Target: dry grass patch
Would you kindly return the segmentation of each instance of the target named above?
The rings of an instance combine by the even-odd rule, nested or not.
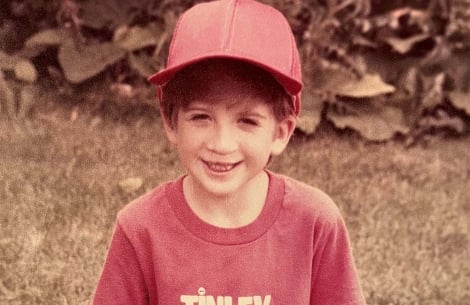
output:
[[[87,304],[91,297],[103,262],[116,213],[131,199],[151,189],[156,185],[181,173],[175,155],[167,145],[158,123],[144,119],[125,124],[81,115],[74,121],[58,112],[50,114],[40,114],[30,121],[14,123],[0,119],[0,201],[2,205],[0,245],[0,304]],[[470,202],[470,138],[455,140],[434,139],[427,144],[406,149],[401,143],[367,144],[326,132],[309,141],[297,141],[273,164],[272,169],[305,181],[326,191],[339,205],[348,224],[357,264],[368,304],[461,304],[470,304],[469,226]],[[144,184],[135,191],[125,192],[119,186],[119,182],[130,177],[140,177]]]

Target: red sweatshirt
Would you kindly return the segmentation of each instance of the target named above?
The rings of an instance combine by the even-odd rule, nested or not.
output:
[[[365,304],[352,257],[346,228],[337,208],[328,196],[318,190],[287,177],[269,173],[270,181],[266,203],[261,213],[255,221],[244,227],[232,229],[219,228],[204,222],[191,211],[184,199],[182,184],[183,178],[162,185],[126,206],[118,215],[117,222],[102,274],[98,284],[93,305],[130,305],[145,304],[174,305],[178,304],[195,305],[254,305]]]

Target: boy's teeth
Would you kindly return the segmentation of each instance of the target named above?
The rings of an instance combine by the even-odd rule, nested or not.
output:
[[[210,163],[208,162],[207,164],[210,169],[217,172],[223,172],[231,170],[234,166],[233,164],[226,164],[214,163]]]

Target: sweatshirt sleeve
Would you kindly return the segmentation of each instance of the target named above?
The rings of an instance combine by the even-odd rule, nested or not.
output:
[[[340,215],[337,215],[336,219],[324,223],[321,227],[316,228],[316,240],[314,244],[314,253],[312,269],[311,305],[365,305],[365,301],[356,270],[353,259],[347,230],[344,221]]]
[[[93,301],[93,305],[141,305],[148,304],[148,295],[142,271],[136,256],[135,250],[124,231],[118,223],[115,228],[112,239],[104,265],[101,276],[98,283]]]

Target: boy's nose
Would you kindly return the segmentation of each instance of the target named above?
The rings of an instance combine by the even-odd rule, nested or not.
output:
[[[219,154],[228,154],[236,151],[237,147],[237,142],[235,134],[231,128],[222,126],[218,126],[209,138],[207,142],[207,148],[213,152]]]

